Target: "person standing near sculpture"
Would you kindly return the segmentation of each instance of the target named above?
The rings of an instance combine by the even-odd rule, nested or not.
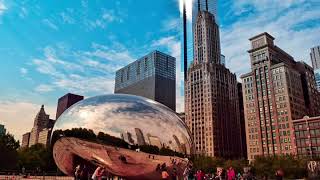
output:
[[[228,171],[227,169],[227,180],[234,180],[235,178],[235,172],[233,168],[232,167],[229,167]]]

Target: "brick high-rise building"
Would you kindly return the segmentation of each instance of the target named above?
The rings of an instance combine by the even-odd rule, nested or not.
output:
[[[84,97],[79,95],[69,93],[65,95],[60,98],[59,98],[58,102],[56,115],[56,119],[58,119],[62,113],[74,104],[84,99]]]
[[[252,160],[257,156],[261,155],[290,154],[295,153],[293,135],[291,131],[293,128],[293,119],[299,119],[306,115],[315,116],[319,111],[317,103],[314,99],[318,98],[318,95],[314,93],[315,82],[311,67],[301,62],[296,62],[294,58],[278,47],[274,43],[274,39],[269,33],[262,33],[250,39],[251,43],[251,50],[248,51],[250,55],[251,65],[251,72],[241,76],[243,83],[242,82],[245,118],[246,125],[247,145],[248,160]]]
[[[159,51],[154,51],[126,66],[122,68],[116,72],[115,83],[115,93],[129,94],[134,95],[145,97],[153,100],[163,104],[168,107],[174,111],[176,110],[176,59],[173,57]]]
[[[310,117],[306,116],[301,119],[295,120],[293,122],[294,131],[293,131],[295,139],[294,138],[295,144],[295,149],[298,156],[303,157],[319,158],[320,156],[320,116],[316,117]]]
[[[199,11],[196,22],[194,26],[194,61],[189,68],[187,80],[185,83],[185,121],[191,132],[195,145],[196,153],[214,157],[237,158],[242,156],[241,147],[240,122],[239,101],[238,97],[237,80],[236,75],[231,73],[221,62],[219,28],[216,22],[214,15],[207,11]]]

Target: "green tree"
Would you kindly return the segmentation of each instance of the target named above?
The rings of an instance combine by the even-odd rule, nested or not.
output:
[[[18,161],[17,156],[17,150],[19,147],[19,141],[14,140],[14,136],[8,133],[7,134],[1,135],[0,136],[0,163],[0,169],[11,170],[16,169],[17,161]]]
[[[56,166],[53,159],[51,148],[46,148],[44,145],[40,144],[36,144],[28,148],[23,148],[18,151],[18,154],[19,160],[18,164],[20,168],[25,167],[27,171],[28,170],[34,170],[37,168],[39,168],[44,171],[56,171]]]

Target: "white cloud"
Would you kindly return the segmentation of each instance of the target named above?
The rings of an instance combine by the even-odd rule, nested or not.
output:
[[[19,16],[20,18],[24,18],[29,14],[28,10],[24,7],[21,7],[20,9]]]
[[[65,12],[61,12],[63,13],[60,13],[60,15],[64,23],[69,24],[75,24],[75,19],[73,18]]]
[[[59,30],[58,26],[53,23],[53,22],[48,19],[44,19],[43,18],[42,23],[46,25],[52,29],[57,30]]]
[[[114,89],[114,79],[115,71],[123,66],[134,60],[130,52],[122,45],[118,43],[114,43],[116,48],[112,48],[98,44],[92,44],[92,51],[73,51],[63,46],[51,47],[53,46],[48,46],[43,49],[43,57],[38,57],[32,60],[33,64],[36,68],[36,70],[42,74],[47,75],[49,80],[46,84],[41,84],[36,87],[35,91],[43,93],[49,92],[55,90],[60,90],[82,94],[100,94],[113,93]]]
[[[0,0],[0,15],[2,15],[7,9],[7,8],[4,3],[4,1]]]
[[[123,21],[123,20],[119,14],[120,13],[116,14],[115,11],[111,10],[107,11],[104,11],[102,15],[102,19],[110,23],[111,22],[117,22],[122,23]]]
[[[168,19],[162,22],[163,31],[170,31],[179,32],[181,28],[180,23],[181,19],[180,21],[180,18],[171,18],[169,19]]]
[[[39,110],[40,110],[41,104],[36,104],[28,102],[6,101],[0,101],[0,123],[5,125],[7,131],[14,135],[15,139],[19,139],[21,143],[22,135],[23,134],[31,130],[33,123],[35,117]],[[55,117],[55,113],[56,107],[50,106],[49,107],[45,105],[45,109],[46,113],[50,115],[51,119]]]
[[[20,68],[20,72],[22,76],[26,76],[24,75],[28,74],[28,69],[24,68]]]
[[[53,90],[54,90],[52,86],[44,84],[42,84],[38,86],[35,88],[35,92],[36,91],[40,93],[42,93],[51,92]]]

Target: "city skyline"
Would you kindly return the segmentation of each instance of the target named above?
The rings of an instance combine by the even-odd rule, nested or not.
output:
[[[36,5],[28,5],[18,2],[0,1],[0,27],[0,36],[2,40],[0,44],[1,58],[6,66],[0,66],[2,77],[11,77],[11,79],[4,78],[0,80],[1,85],[0,114],[0,123],[6,125],[8,131],[12,133],[18,138],[22,137],[23,132],[31,127],[33,118],[41,104],[45,104],[47,112],[51,117],[55,117],[56,99],[67,92],[78,93],[88,97],[102,93],[113,93],[113,77],[112,72],[105,74],[109,70],[132,61],[145,53],[145,48],[146,41],[136,43],[134,47],[128,46],[129,42],[122,41],[118,39],[119,34],[111,35],[105,32],[110,32],[109,25],[115,30],[122,24],[132,19],[128,17],[129,12],[121,14],[117,8],[124,9],[132,2],[128,0],[119,4],[116,0],[113,7],[106,7],[97,14],[92,15],[91,11],[101,4],[88,3],[84,1],[76,5],[87,10],[89,15],[84,23],[72,8],[75,4],[62,3],[59,10],[54,10],[51,16],[47,16],[46,11],[51,11],[50,7],[44,3]],[[218,4],[219,8],[219,22],[221,29],[221,39],[222,53],[226,56],[227,66],[232,72],[236,72],[238,76],[249,70],[248,57],[246,51],[248,47],[247,39],[253,35],[267,31],[277,37],[277,44],[297,59],[302,59],[310,64],[309,52],[310,48],[320,44],[319,40],[312,35],[320,32],[319,8],[311,2],[292,2],[287,1],[277,7],[265,5],[259,5],[252,1],[247,0],[240,2],[226,1]],[[154,17],[150,17],[150,24],[156,24],[148,29],[153,29],[158,25],[165,31],[147,39],[154,45],[153,49],[160,49],[176,57],[180,57],[179,48],[180,38],[178,34],[179,22],[178,2],[174,0],[160,5],[158,10],[161,15],[159,22],[151,23]],[[117,60],[126,59],[129,61],[114,65],[106,63],[104,55],[112,56]],[[90,54],[93,58],[85,64],[76,64],[74,59],[85,57]],[[177,93],[177,110],[183,110],[183,97]],[[81,31],[76,30],[74,37],[64,39],[63,34],[67,34],[76,27],[80,27]],[[139,40],[148,30],[140,32],[131,31],[131,37],[140,36]],[[163,18],[162,8],[169,9],[167,18]],[[116,43],[109,47],[108,38],[115,38]],[[76,46],[81,38],[87,33],[94,38],[81,39],[80,44]],[[100,42],[93,43],[101,34],[105,34]],[[13,40],[7,39],[13,35],[9,32],[18,32]],[[177,83],[181,83],[182,76],[181,72],[177,77]],[[304,16],[295,17],[295,13],[306,12]],[[29,34],[40,34],[37,38],[33,35],[30,39]],[[25,31],[19,31],[21,25],[24,26]],[[116,52],[113,48],[119,48],[121,52]],[[87,73],[82,72],[82,68],[86,68]],[[13,20],[17,20],[15,24],[9,23]],[[53,40],[50,36],[55,37],[59,40]],[[143,26],[139,31],[149,27]],[[129,37],[127,41],[134,42]],[[178,92],[182,86],[177,86]],[[148,2],[145,6],[151,6]],[[177,62],[177,67],[181,66]]]

